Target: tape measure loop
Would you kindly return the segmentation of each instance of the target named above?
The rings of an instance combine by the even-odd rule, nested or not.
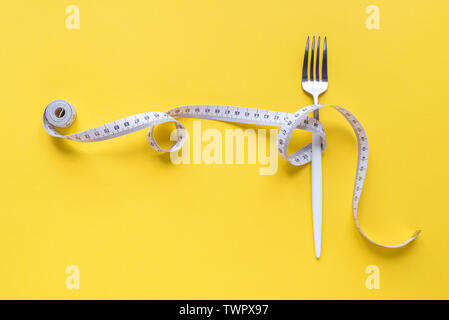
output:
[[[309,144],[290,155],[288,153],[288,147],[294,130],[299,129],[310,131],[320,136],[322,143],[322,148],[321,152],[324,152],[326,145],[326,141],[324,129],[320,122],[313,118],[307,117],[308,114],[321,107],[321,105],[311,105],[300,109],[284,122],[279,132],[277,140],[278,153],[291,164],[295,166],[300,166],[306,164],[312,160],[312,146]]]
[[[166,149],[162,148],[157,142],[155,138],[154,131],[156,125],[150,127],[148,131],[147,138],[149,145],[155,150],[159,152],[171,152],[178,151],[183,145],[185,141],[186,137],[186,130],[184,126],[178,121],[174,119],[167,115],[167,120],[159,123],[158,124],[169,122],[174,122],[176,127],[176,133],[175,140],[173,144],[170,148]]]

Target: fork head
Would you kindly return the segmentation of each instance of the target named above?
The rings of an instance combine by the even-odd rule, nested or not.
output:
[[[308,37],[306,45],[303,64],[302,79],[302,89],[314,97],[314,104],[318,104],[318,96],[326,91],[328,87],[327,62],[327,42],[326,37],[324,38],[323,51],[323,55],[321,75],[321,80],[320,77],[319,67],[320,61],[320,37],[318,37],[317,45],[316,50],[316,65],[314,70],[315,50],[315,37],[313,37],[311,49],[310,60],[310,65],[309,62],[309,37]]]

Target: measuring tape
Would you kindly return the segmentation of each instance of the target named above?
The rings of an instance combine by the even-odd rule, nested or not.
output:
[[[324,105],[318,104],[306,106],[294,113],[281,112],[250,108],[216,105],[193,105],[177,107],[164,112],[153,112],[141,113],[108,123],[101,126],[78,133],[67,135],[62,135],[56,131],[55,127],[65,128],[71,126],[76,118],[76,112],[71,104],[63,100],[55,100],[46,107],[43,117],[43,122],[45,129],[51,136],[82,142],[93,142],[111,139],[137,131],[145,128],[149,128],[147,136],[150,146],[158,152],[173,152],[181,149],[186,137],[186,129],[175,117],[206,119],[249,124],[281,127],[277,139],[277,148],[279,155],[295,166],[303,165],[311,161],[312,147],[310,143],[292,154],[288,155],[288,146],[294,129],[300,129],[309,131],[320,136],[323,152],[326,147],[326,140],[323,126],[320,122],[308,116],[312,111],[325,107],[329,107],[338,111],[351,125],[357,138],[358,150],[358,157],[352,204],[354,221],[358,230],[365,239],[378,246],[389,248],[397,248],[402,247],[416,239],[421,230],[416,232],[406,241],[396,245],[387,246],[376,242],[369,238],[362,230],[357,217],[357,210],[365,178],[368,161],[368,142],[366,133],[363,127],[353,114],[343,107],[335,105]],[[154,126],[167,122],[173,122],[176,127],[176,138],[174,144],[168,149],[161,148],[154,137]]]

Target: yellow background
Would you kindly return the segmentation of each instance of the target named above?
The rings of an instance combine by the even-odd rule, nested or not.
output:
[[[34,1],[5,1],[0,12],[0,79],[2,112],[1,125],[0,298],[126,298],[173,299],[244,298],[269,299],[336,298],[449,298],[449,219],[447,207],[447,125],[449,93],[447,86],[449,11],[448,1],[221,1],[201,0],[179,1],[46,0]],[[255,107],[292,112],[313,102],[300,88],[300,68],[307,35],[327,35],[329,51],[329,89],[319,102],[344,105],[360,119],[369,136],[370,154],[367,179],[359,210],[361,226],[378,242],[392,244],[406,240],[418,227],[424,230],[415,243],[405,249],[391,250],[375,247],[362,238],[352,221],[351,200],[356,158],[355,138],[348,123],[334,111],[326,110],[321,113],[329,145],[323,156],[324,194],[323,252],[320,261],[314,258],[311,210],[310,166],[294,168],[280,158],[277,175],[259,176],[259,165],[172,165],[167,154],[158,154],[147,145],[144,131],[102,143],[82,144],[50,138],[42,127],[42,113],[47,103],[58,98],[70,101],[77,108],[78,120],[67,132],[76,132],[140,112],[164,111],[178,105],[209,103]],[[371,4],[380,6],[380,30],[367,30],[365,8]],[[80,8],[80,30],[67,30],[65,8],[72,3]],[[72,264],[80,267],[80,290],[67,290],[65,267]],[[380,267],[380,290],[368,290],[365,286],[367,265]],[[203,128],[236,128],[231,124],[203,120]],[[191,132],[192,120],[181,120]]]

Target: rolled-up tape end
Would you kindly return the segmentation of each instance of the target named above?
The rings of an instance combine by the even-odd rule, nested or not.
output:
[[[56,127],[64,128],[69,127],[72,125],[76,118],[76,112],[73,106],[68,102],[64,100],[59,99],[53,101],[48,104],[45,110],[45,117],[48,123]]]

